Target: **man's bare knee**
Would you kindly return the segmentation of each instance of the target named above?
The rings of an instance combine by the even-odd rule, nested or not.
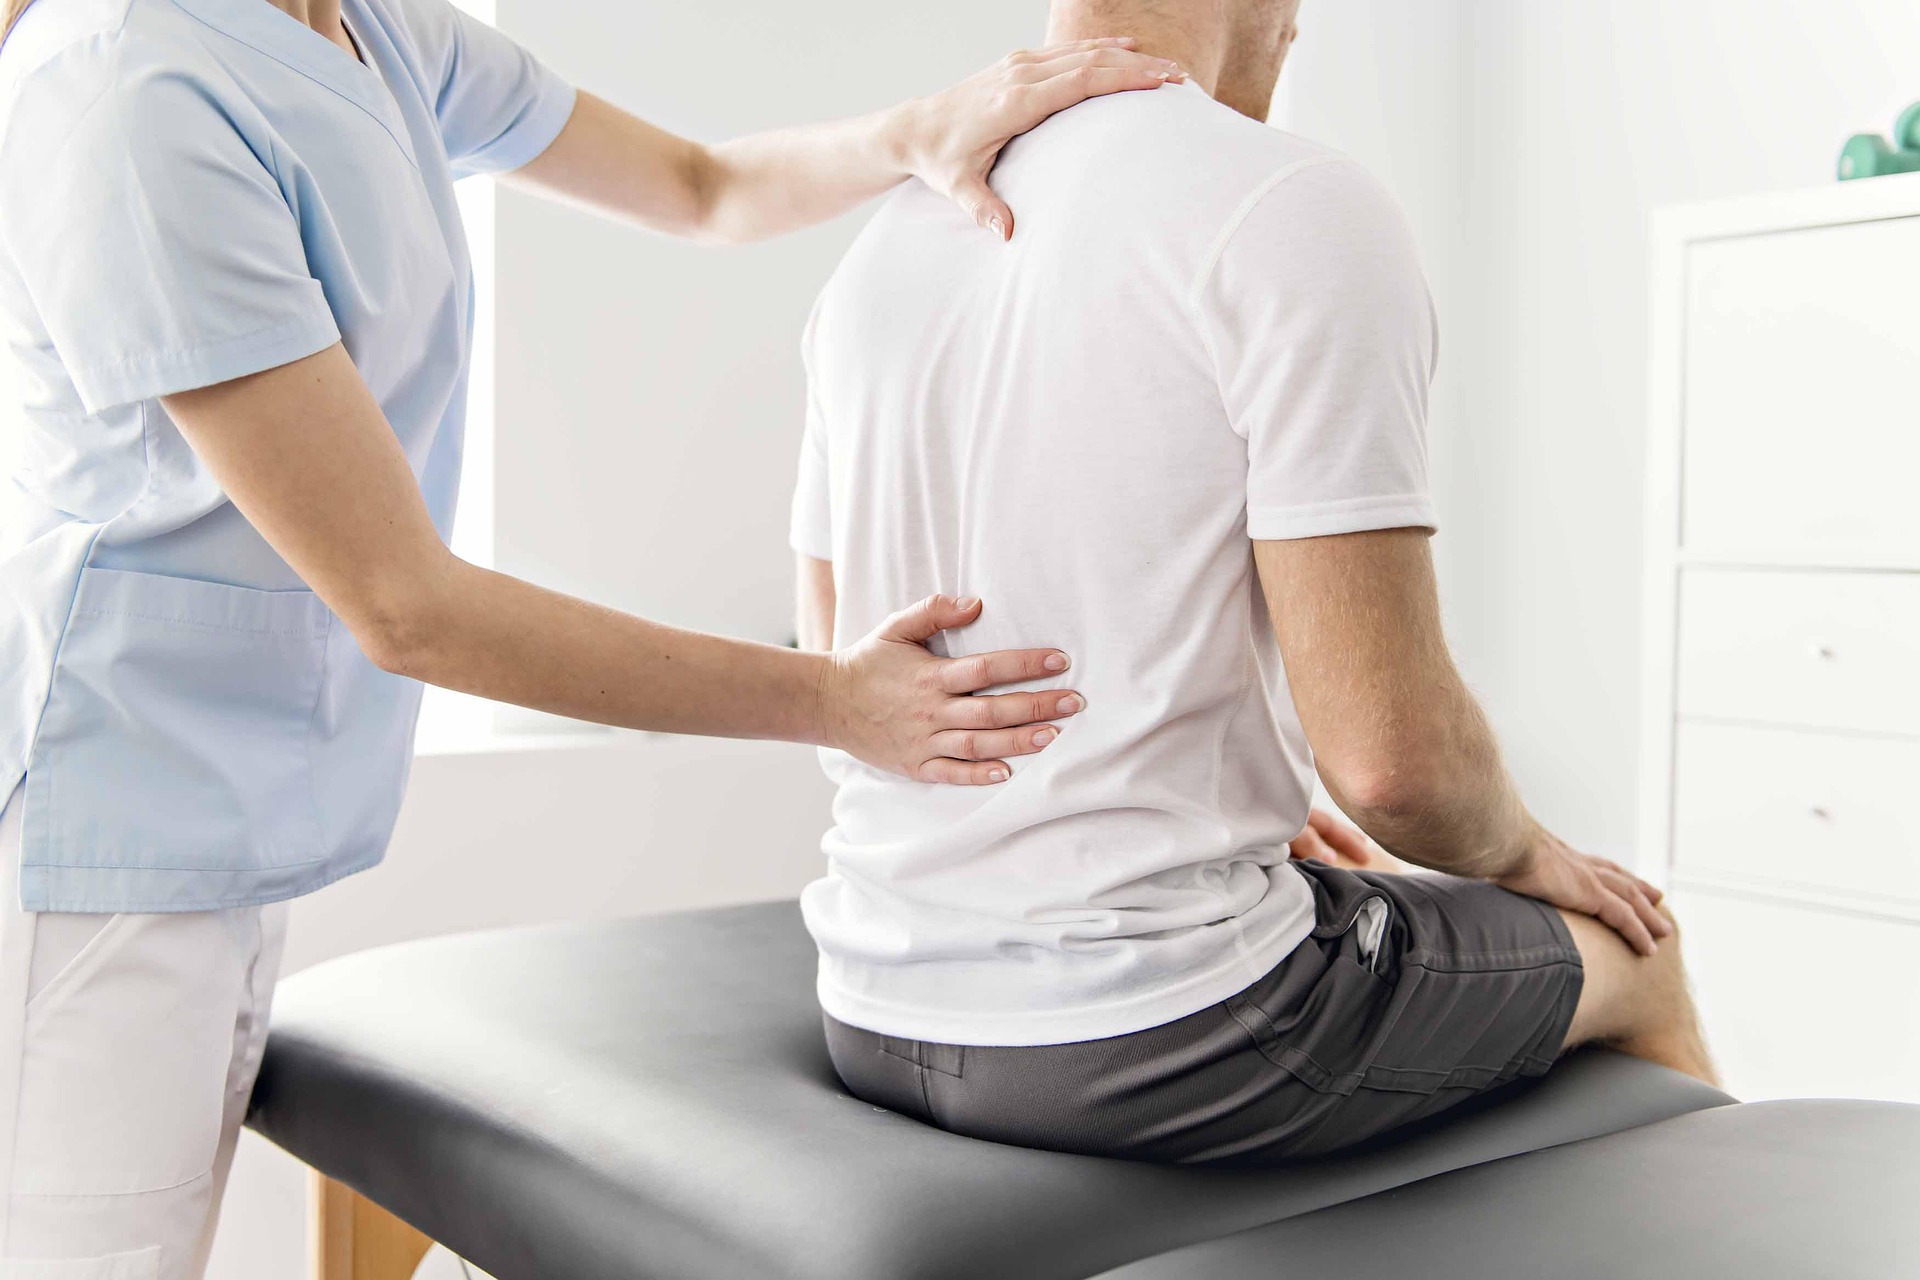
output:
[[[1590,916],[1564,911],[1560,912],[1581,955],[1585,972],[1581,996],[1563,1050],[1598,1042],[1623,1043],[1692,1017],[1681,960],[1678,923],[1674,934],[1661,941],[1655,956],[1640,956],[1613,929]],[[1672,922],[1674,915],[1664,902],[1657,908]]]

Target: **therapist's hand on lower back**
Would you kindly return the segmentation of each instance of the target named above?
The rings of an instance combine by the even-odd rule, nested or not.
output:
[[[1045,722],[1074,715],[1085,705],[1078,693],[1056,689],[971,697],[996,685],[1052,678],[1068,670],[1068,655],[1052,649],[999,651],[946,660],[928,653],[923,644],[939,632],[975,622],[983,607],[981,600],[934,596],[896,614],[859,642],[832,654],[829,682],[823,690],[824,716],[832,743],[867,763],[923,781],[982,785],[1006,781],[1011,771],[1004,758],[1042,751],[1059,734],[1058,726]]]
[[[894,616],[867,638],[835,653],[811,652],[688,631],[607,609],[462,561],[442,543],[396,435],[342,345],[264,373],[162,398],[166,411],[242,514],[344,623],[370,661],[390,672],[471,694],[599,723],[669,733],[787,740],[840,748],[870,764],[929,782],[990,784],[1011,775],[1005,758],[1041,750],[1079,702],[1067,691],[971,696],[994,685],[1052,677],[1066,668],[1057,650],[1013,651],[946,660],[927,651],[924,640],[977,618],[981,605],[935,597]]]

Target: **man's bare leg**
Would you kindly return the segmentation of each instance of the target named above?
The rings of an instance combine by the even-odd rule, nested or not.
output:
[[[1582,993],[1562,1053],[1587,1044],[1603,1044],[1688,1074],[1717,1087],[1719,1082],[1704,1041],[1682,963],[1678,929],[1661,941],[1656,955],[1644,958],[1630,947],[1615,930],[1591,916],[1559,910],[1581,955],[1585,972]],[[1292,855],[1351,870],[1398,873],[1415,870],[1330,813],[1316,809],[1291,850]],[[1663,904],[1657,909],[1672,923],[1674,914]]]
[[[1585,972],[1583,990],[1562,1052],[1587,1044],[1602,1044],[1671,1068],[1716,1086],[1720,1083],[1704,1041],[1682,963],[1679,932],[1661,940],[1656,955],[1641,957],[1611,928],[1591,917],[1561,910],[1562,915],[1582,957]],[[1671,920],[1673,915],[1662,903],[1660,911]]]

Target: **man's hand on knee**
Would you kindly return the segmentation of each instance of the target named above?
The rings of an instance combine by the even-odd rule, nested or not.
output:
[[[1671,936],[1675,929],[1667,915],[1658,908],[1662,892],[1609,860],[1578,852],[1543,829],[1538,829],[1530,859],[1521,871],[1498,878],[1495,883],[1563,909],[1591,916],[1610,926],[1638,953],[1651,956],[1657,949],[1658,940]]]

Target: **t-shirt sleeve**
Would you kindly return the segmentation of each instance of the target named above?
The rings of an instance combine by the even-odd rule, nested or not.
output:
[[[1435,526],[1428,476],[1426,421],[1437,343],[1434,309],[1410,230],[1390,194],[1360,167],[1340,158],[1306,161],[1283,171],[1250,198],[1194,292],[1195,309],[1212,354],[1230,424],[1248,443],[1247,522],[1253,539],[1292,539],[1390,528]]]
[[[424,68],[431,79],[438,127],[457,178],[514,170],[546,151],[568,122],[577,99],[573,88],[512,39],[445,0],[403,0]]]
[[[798,477],[792,503],[789,544],[795,552],[825,561],[833,561],[832,523],[826,418],[820,406],[812,347],[814,320],[810,318],[802,345],[803,361],[807,370],[807,406],[800,450]]]
[[[322,287],[310,274],[296,221],[267,159],[255,153],[209,87],[180,69],[128,67],[114,58],[111,66],[61,62],[41,68],[22,88],[0,154],[0,173],[35,175],[32,181],[0,182],[0,237],[42,325],[88,412],[235,379],[312,355],[340,339]]]

